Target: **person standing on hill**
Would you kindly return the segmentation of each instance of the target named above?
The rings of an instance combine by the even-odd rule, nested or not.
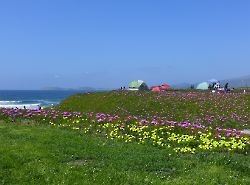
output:
[[[228,88],[228,83],[226,83],[224,88],[225,88],[226,91]]]

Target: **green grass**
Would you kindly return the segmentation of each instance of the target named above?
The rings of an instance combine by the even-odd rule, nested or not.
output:
[[[84,134],[79,131],[46,126],[30,125],[18,124],[8,124],[1,122],[0,127],[0,184],[250,184],[250,155],[208,152],[191,155],[180,155],[174,154],[169,156],[168,151],[149,145],[140,145],[133,143],[124,143]]]
[[[42,118],[19,118],[2,114],[0,119],[6,121],[0,121],[0,184],[106,184],[137,184],[213,184],[250,184],[250,161],[249,148],[243,152],[216,151],[205,150],[192,154],[173,153],[169,148],[162,148],[149,144],[138,144],[133,141],[129,143],[116,139],[107,139],[104,134],[95,134],[96,128],[84,135],[84,129],[74,130],[70,127],[58,127],[62,124],[82,127],[92,125],[93,118],[80,122],[78,126],[72,119],[58,118],[56,124],[50,124],[50,117]],[[150,117],[156,116],[173,121],[197,121],[196,118],[200,118],[200,122],[211,127],[245,129],[249,128],[250,94],[233,93],[221,95],[216,95],[206,92],[171,91],[166,93],[138,92],[115,91],[113,92],[84,94],[80,94],[70,97],[55,108],[65,111],[98,112],[116,114],[122,118],[119,123],[124,123],[128,116],[133,115],[139,116],[139,120],[144,118],[150,120]],[[214,117],[211,123],[206,120],[206,115]],[[179,130],[180,134],[184,134],[184,130]],[[139,124],[133,120],[133,124]],[[112,124],[117,123],[113,120]]]
[[[103,112],[122,113],[127,115],[126,110],[129,110],[129,112],[133,113],[137,112],[137,109],[142,107],[146,107],[154,102],[150,100],[149,98],[147,102],[138,102],[138,97],[136,96],[129,96],[131,97],[124,96],[115,92],[109,93],[111,92],[101,92],[97,93],[83,94],[78,94],[70,97],[68,98],[57,107],[58,108],[62,110],[70,111],[91,112]],[[118,109],[122,107],[122,110]]]
[[[112,92],[103,92],[87,94],[79,94],[69,97],[58,106],[56,108],[64,111],[95,112],[100,112],[113,114],[117,114],[121,117],[126,117],[132,115],[140,116],[142,118],[146,118],[152,116],[159,116],[165,119],[183,122],[188,120],[190,122],[197,122],[196,118],[200,118],[204,121],[205,115],[214,116],[214,124],[207,124],[213,127],[234,128],[241,129],[250,128],[249,119],[243,128],[241,124],[242,121],[232,117],[233,112],[234,113],[242,117],[241,119],[245,119],[249,117],[250,109],[250,94],[231,93],[219,95],[213,94],[209,92],[189,91],[173,91],[156,93],[154,92],[139,92],[117,91]],[[226,121],[221,121],[221,118],[226,118]]]
[[[57,108],[67,111],[93,112],[100,112],[111,113],[115,114],[116,113],[122,116],[126,116],[132,114],[136,115],[141,114],[145,115],[149,113],[150,114],[162,111],[163,108],[171,108],[174,106],[169,101],[159,105],[159,101],[155,99],[159,93],[145,92],[139,92],[117,91],[112,92],[104,92],[85,94],[79,94],[72,96],[68,98],[60,104]],[[185,109],[185,105],[181,104],[178,108]]]

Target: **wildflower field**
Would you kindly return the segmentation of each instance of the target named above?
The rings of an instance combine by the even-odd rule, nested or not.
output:
[[[95,112],[89,112],[83,115],[78,112],[71,113],[67,112],[62,113],[63,119],[67,122],[61,126],[70,126],[74,129],[82,129],[86,132],[91,132],[100,133],[111,139],[120,139],[126,142],[136,142],[140,144],[149,143],[161,147],[172,148],[175,152],[194,153],[198,150],[225,150],[239,152],[248,152],[249,148],[249,136],[243,132],[250,128],[250,103],[249,94],[234,93],[220,94],[216,94],[197,92],[164,92],[160,93],[142,92],[133,92],[119,91],[114,93],[99,95],[99,100],[95,98],[96,94],[92,94],[81,97],[74,96],[62,103],[60,109],[66,111],[70,107],[82,112],[86,111],[90,111],[91,108],[84,109],[85,101],[89,95],[95,102],[86,102],[89,107],[94,107]],[[112,109],[106,112],[104,106],[110,107]],[[68,102],[75,102],[74,105],[69,106]],[[54,112],[54,117],[58,116],[58,112]],[[97,101],[100,101],[102,106],[98,105]],[[57,124],[52,121],[51,124]]]
[[[173,159],[171,169],[175,169],[174,165],[178,166],[178,162],[188,159],[192,161],[197,160],[193,163],[196,165],[206,163],[205,167],[193,168],[196,170],[203,170],[203,176],[197,178],[193,181],[194,177],[185,177],[187,181],[186,183],[181,180],[175,181],[176,176],[169,172],[163,175],[161,166],[155,177],[155,183],[160,184],[174,182],[178,184],[193,184],[197,183],[226,184],[230,182],[237,184],[248,184],[250,181],[250,136],[248,132],[250,128],[250,93],[233,93],[215,94],[207,92],[170,91],[157,93],[145,92],[114,91],[105,93],[77,94],[67,99],[56,107],[40,110],[0,109],[0,118],[4,125],[11,125],[27,127],[38,127],[68,131],[71,133],[87,135],[85,137],[97,138],[105,143],[118,143],[124,147],[131,146],[135,151],[137,146],[148,148],[152,151],[158,151],[164,159],[161,165],[167,164]],[[230,168],[230,170],[223,169],[226,173],[218,171],[212,173],[205,180],[204,169],[209,168],[208,165],[216,164],[225,168]],[[179,172],[185,174],[189,168],[192,168],[192,164],[183,163],[184,169]],[[158,155],[153,156],[148,152],[150,154],[149,158],[159,162]],[[126,184],[126,180],[123,181],[117,180],[117,184]],[[116,184],[112,180],[113,176],[110,181],[105,181],[105,184],[110,183]],[[152,179],[147,182],[141,184],[154,183]],[[142,168],[147,169],[147,166],[137,164]],[[220,176],[212,177],[215,173],[220,174]],[[231,170],[232,166],[236,168],[236,172]],[[138,184],[139,180],[130,183]],[[136,165],[135,160],[131,166]],[[149,171],[149,176],[153,174]]]

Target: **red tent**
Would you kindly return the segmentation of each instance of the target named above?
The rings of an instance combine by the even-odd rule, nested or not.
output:
[[[154,86],[150,89],[152,90],[150,91],[159,92],[162,90],[160,86]]]
[[[171,88],[168,84],[163,84],[162,86],[161,84],[161,89],[164,90]]]

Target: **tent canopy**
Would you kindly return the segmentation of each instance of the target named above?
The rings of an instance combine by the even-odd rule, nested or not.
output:
[[[151,91],[160,92],[158,91],[163,91],[170,88],[171,87],[167,84],[162,84],[164,85],[157,86],[153,86],[151,87]]]
[[[203,83],[199,83],[196,88],[197,89],[203,90],[207,90],[209,86],[209,83],[205,82],[201,82]]]
[[[169,87],[171,86],[167,84],[163,84],[162,86],[161,84],[161,89],[163,90],[171,88]]]
[[[153,86],[151,89],[151,91],[158,92],[160,92],[162,90],[161,87],[157,86]]]
[[[130,82],[128,90],[148,90],[149,89],[147,85],[144,81],[140,80],[135,80],[131,82]]]

